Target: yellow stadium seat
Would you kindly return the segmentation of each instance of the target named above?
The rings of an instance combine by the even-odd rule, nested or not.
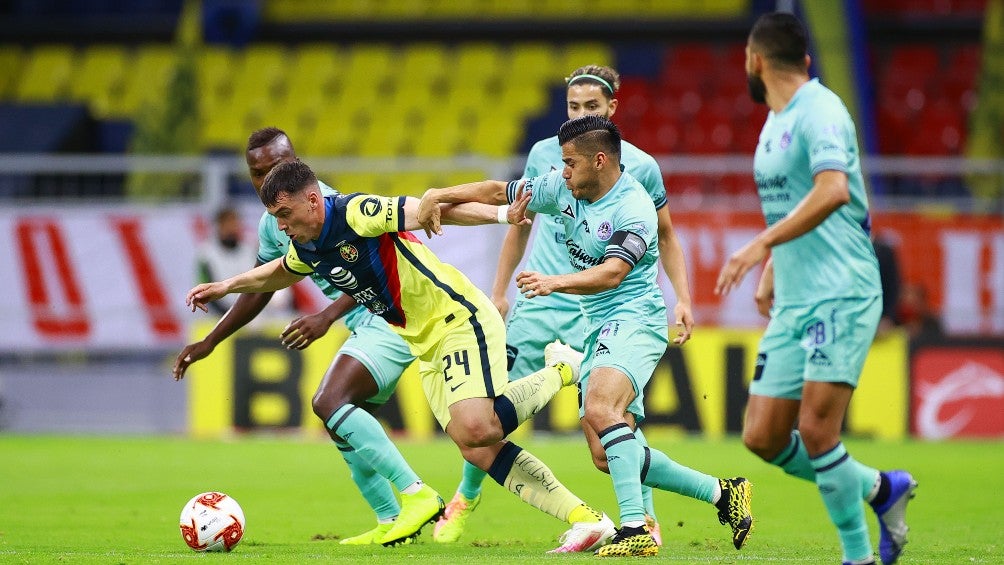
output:
[[[564,77],[577,68],[587,65],[601,65],[608,66],[614,64],[614,57],[613,50],[607,45],[599,43],[574,43],[566,45],[561,51],[558,59],[560,63],[561,71],[560,77]]]
[[[448,76],[448,82],[455,87],[459,85],[470,86],[480,86],[503,74],[506,53],[495,44],[487,43],[468,43],[457,47],[454,52],[453,60]]]
[[[80,62],[74,74],[70,90],[70,97],[77,101],[88,103],[92,113],[99,118],[106,118],[112,115],[125,89],[125,75],[128,64],[128,58],[132,56],[124,47],[112,45],[96,45],[85,48],[80,57]]]
[[[433,187],[434,183],[435,172],[423,171],[408,171],[406,172],[400,172],[388,173],[386,179],[388,183],[388,188],[383,194],[394,196],[407,196],[420,197],[428,189]]]
[[[355,192],[372,193],[382,193],[376,189],[379,185],[385,187],[389,184],[384,176],[378,173],[371,172],[341,171],[327,171],[322,169],[316,172],[319,178],[330,185],[337,190],[346,194]]]
[[[12,96],[14,87],[18,82],[23,62],[24,54],[22,48],[16,45],[6,44],[0,46],[0,100],[8,99]]]
[[[122,97],[111,111],[113,114],[123,117],[134,117],[148,103],[162,104],[168,83],[173,75],[177,63],[175,53],[170,46],[159,44],[139,46],[135,53],[125,79]]]
[[[555,61],[559,53],[549,44],[538,42],[522,42],[514,45],[510,48],[510,60],[506,70],[506,81],[524,82],[529,81],[534,84],[543,77],[561,76],[569,71],[564,69],[564,64]]]
[[[205,47],[198,53],[196,70],[201,109],[209,113],[225,112],[229,110],[229,106],[234,92],[233,85],[233,74],[236,66],[234,55],[229,48],[212,46],[214,47]]]
[[[64,45],[42,45],[33,49],[23,70],[16,88],[15,98],[22,102],[52,102],[65,98],[68,92],[73,69],[76,63],[76,54],[73,47]]]
[[[262,99],[266,100],[276,92],[284,90],[286,85],[282,83],[287,75],[288,57],[285,48],[276,45],[264,44],[249,46],[236,56],[236,67],[234,71],[232,87],[234,94],[250,99],[253,104]]]
[[[405,47],[392,75],[399,84],[404,81],[424,83],[428,84],[443,78],[449,70],[446,51],[441,45],[433,43],[418,43]]]

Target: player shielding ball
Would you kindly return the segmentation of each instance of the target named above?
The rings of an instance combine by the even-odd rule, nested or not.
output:
[[[549,366],[513,384],[507,380],[503,321],[489,299],[455,268],[442,262],[408,230],[417,228],[417,199],[359,194],[322,196],[315,176],[306,164],[296,161],[277,164],[265,178],[260,199],[292,243],[285,256],[227,280],[199,285],[190,290],[185,301],[194,310],[228,293],[265,292],[287,287],[313,273],[320,273],[327,281],[384,320],[403,338],[419,361],[423,388],[434,415],[468,461],[487,471],[497,482],[533,506],[573,525],[573,529],[593,531],[598,545],[614,534],[611,520],[584,503],[558,481],[543,462],[504,437],[539,410],[563,386],[574,384],[579,378],[579,358],[570,348],[552,347],[546,357]],[[328,431],[352,443],[340,428],[358,412],[353,405],[342,405],[322,419]],[[442,499],[417,501],[419,526],[441,514]],[[456,206],[441,211],[449,221],[467,222]],[[479,223],[494,223],[497,215],[488,213]]]

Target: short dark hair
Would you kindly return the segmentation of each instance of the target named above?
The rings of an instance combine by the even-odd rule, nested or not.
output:
[[[594,115],[586,115],[566,121],[560,128],[558,134],[558,139],[560,146],[573,141],[577,148],[583,151],[594,153],[603,152],[609,155],[616,155],[619,161],[621,142],[621,136],[619,130],[615,124],[606,118]]]
[[[259,129],[251,133],[248,139],[246,151],[250,151],[267,145],[280,136],[288,138],[287,134],[282,130],[273,126]],[[290,140],[290,148],[292,144]]]
[[[794,15],[784,12],[774,12],[761,15],[753,25],[749,37],[751,48],[761,54],[768,60],[778,65],[800,69],[805,69],[805,57],[807,53],[807,35],[804,26]]]
[[[570,76],[565,79],[567,86],[583,83],[588,84],[594,84],[600,87],[608,100],[613,98],[616,92],[620,87],[620,77],[618,72],[611,67],[598,65],[586,65],[573,71]]]
[[[267,207],[274,206],[277,202],[278,198],[281,193],[293,194],[297,193],[310,184],[316,184],[317,180],[316,176],[309,166],[299,160],[278,163],[264,178],[260,196],[262,203]]]

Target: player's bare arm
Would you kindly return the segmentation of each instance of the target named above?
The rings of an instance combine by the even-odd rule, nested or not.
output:
[[[614,257],[607,259],[601,264],[579,272],[559,275],[548,275],[532,271],[523,271],[516,276],[516,283],[521,292],[529,298],[537,296],[545,296],[555,292],[579,295],[591,295],[615,288],[620,284],[631,270],[632,266],[624,260]]]
[[[673,227],[668,205],[664,205],[657,210],[658,227],[658,243],[660,254],[660,260],[678,299],[673,309],[674,321],[678,330],[678,335],[671,341],[680,346],[690,339],[693,330],[694,322],[692,311],[692,299],[689,286],[684,252]]]
[[[769,257],[766,262],[755,292],[755,301],[759,313],[765,317],[770,317],[770,309],[773,305],[774,293],[774,279],[773,258]]]
[[[818,226],[832,213],[850,201],[850,195],[846,173],[830,170],[818,173],[814,178],[814,186],[802,201],[784,218],[761,232],[751,241],[730,256],[719,275],[714,293],[721,295],[727,294],[738,285],[749,271],[764,260],[772,247],[796,239]]]
[[[327,333],[333,324],[358,305],[350,296],[343,294],[337,299],[330,302],[326,308],[313,314],[296,318],[289,323],[280,334],[281,343],[289,349],[304,349],[312,343]]]
[[[507,316],[509,308],[507,293],[508,288],[517,267],[524,257],[530,234],[532,230],[532,222],[535,214],[527,211],[526,216],[530,223],[519,225],[511,225],[504,238],[499,254],[496,272],[491,291],[491,299],[503,318]]]
[[[282,258],[278,258],[270,262],[243,273],[222,281],[200,284],[190,290],[186,297],[186,305],[191,307],[193,312],[198,308],[208,313],[207,303],[232,293],[243,293],[270,292],[286,288],[302,279],[303,275],[289,272],[284,266]]]

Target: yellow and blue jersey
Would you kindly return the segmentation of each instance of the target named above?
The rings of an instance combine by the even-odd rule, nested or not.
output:
[[[471,317],[477,311],[482,293],[456,268],[443,262],[414,235],[404,230],[404,197],[386,197],[357,193],[346,195],[327,195],[324,199],[326,214],[320,237],[306,244],[293,242],[284,258],[285,269],[300,275],[318,275],[376,315],[382,316],[409,345],[416,356],[421,356],[445,335],[448,330]]]

